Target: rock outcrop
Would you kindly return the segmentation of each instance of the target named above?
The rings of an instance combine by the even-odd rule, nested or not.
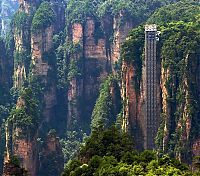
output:
[[[27,102],[28,100],[33,101],[28,98],[32,98],[30,92],[27,91],[29,90],[24,90],[26,91],[23,96],[18,99],[17,103],[16,108],[13,112],[13,113],[9,118],[6,124],[6,149],[5,156],[4,160],[5,166],[9,166],[9,164],[12,160],[12,157],[15,156],[19,161],[20,166],[24,168],[28,171],[29,174],[34,176],[37,175],[38,159],[38,154],[37,139],[36,141],[38,134],[37,126],[38,128],[37,120],[32,119],[35,118],[37,119],[36,114],[34,118],[29,108],[34,108],[34,104],[33,107],[26,107],[28,106],[30,102]],[[19,112],[20,114],[20,119],[16,117]],[[32,125],[31,126],[32,129],[28,129],[28,125]],[[22,120],[20,124],[17,120]],[[22,121],[25,121],[23,125]],[[28,118],[27,120],[27,116],[29,116]],[[30,123],[28,121],[29,119]]]

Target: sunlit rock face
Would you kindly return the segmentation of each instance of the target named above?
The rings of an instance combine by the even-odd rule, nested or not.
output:
[[[0,28],[1,36],[5,36],[7,31],[9,31],[10,27],[11,20],[14,14],[18,8],[18,0],[1,0],[0,3]]]

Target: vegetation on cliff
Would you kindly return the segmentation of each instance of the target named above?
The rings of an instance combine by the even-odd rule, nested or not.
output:
[[[33,33],[34,33],[39,30],[44,29],[46,29],[48,27],[54,22],[55,18],[55,14],[51,6],[51,3],[49,2],[44,1],[39,7],[35,13],[32,21],[32,25],[31,29]]]
[[[38,102],[37,102],[31,89],[29,88],[25,88],[20,94],[20,98],[19,98],[17,103],[16,108],[13,108],[7,121],[10,126],[12,123],[13,129],[20,129],[21,133],[19,137],[24,137],[30,133],[30,135],[31,135],[35,134],[35,130],[37,129],[39,122],[39,113]],[[30,130],[31,128],[31,132]]]
[[[123,61],[124,62],[129,65],[133,65],[135,69],[135,75],[133,79],[133,83],[136,90],[138,93],[140,90],[140,85],[142,77],[142,71],[143,59],[144,41],[144,28],[143,26],[139,26],[131,31],[125,42],[123,44],[121,48],[121,58]]]
[[[16,12],[13,18],[12,26],[14,27],[19,31],[21,31],[25,28],[29,28],[28,25],[30,25],[30,18],[28,14],[24,12],[19,11],[17,12]]]
[[[118,82],[116,78],[114,76],[110,75],[101,86],[100,90],[100,94],[98,99],[97,100],[93,111],[91,125],[91,130],[94,131],[100,131],[107,128],[116,122],[117,116],[121,109],[120,105],[121,101],[120,92]]]
[[[170,22],[179,21],[189,22],[198,20],[199,12],[199,2],[191,1],[180,1],[180,2],[166,6],[162,7],[155,12],[147,21],[149,23],[153,23],[161,25],[163,25]]]
[[[143,0],[139,1],[125,0],[110,0],[106,1],[102,0],[86,0],[88,1],[78,0],[79,1],[70,0],[67,5],[67,16],[68,22],[73,23],[78,22],[82,23],[85,22],[86,18],[90,16],[91,17],[92,16],[98,19],[99,18],[107,16],[105,15],[110,15],[114,16],[119,15],[120,12],[126,14],[125,16],[134,18],[137,23],[139,23],[147,19],[154,10],[160,7],[170,3],[174,1],[170,0],[161,0],[147,1]]]

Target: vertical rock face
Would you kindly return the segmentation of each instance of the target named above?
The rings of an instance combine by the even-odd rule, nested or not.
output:
[[[9,167],[9,163],[11,159],[10,156],[16,155],[19,159],[21,166],[27,170],[30,175],[36,175],[37,171],[38,163],[38,159],[37,154],[38,156],[37,148],[37,144],[34,142],[37,140],[33,139],[28,139],[26,138],[22,139],[20,135],[16,135],[13,139],[12,137],[12,144],[10,143],[6,145],[8,146],[12,145],[12,153],[8,154],[8,152],[5,159],[5,168]],[[11,132],[15,133],[22,132],[21,129],[17,129]],[[7,135],[13,135],[9,133],[8,133]],[[6,174],[6,171],[5,172]]]
[[[7,121],[6,128],[6,152],[4,162],[5,162],[5,166],[8,165],[9,167],[9,163],[12,162],[12,157],[15,156],[19,159],[21,168],[22,167],[26,169],[30,175],[37,175],[38,160],[37,137],[37,123],[32,119],[30,118],[37,118],[35,117],[31,117],[31,113],[28,120],[32,121],[32,126],[31,124],[32,129],[26,129],[29,124],[27,121],[27,117],[28,113],[30,113],[27,109],[27,100],[25,100],[25,97],[30,95],[26,94],[23,98],[23,96],[18,99],[15,111],[15,112],[12,113],[16,113],[20,112],[21,114],[21,119],[19,120],[24,120],[25,124],[20,123],[20,125],[15,118],[15,115],[11,115],[10,119]]]
[[[134,86],[133,80],[135,75],[136,75],[136,71],[134,67],[134,65],[130,65],[124,62],[122,66],[122,97],[125,104],[124,106],[123,119],[122,128],[126,131],[130,131],[133,136],[135,141],[136,147],[139,151],[144,149],[145,133],[146,128],[145,124],[144,109],[142,109],[142,105],[144,105],[144,91],[138,92]]]
[[[129,32],[135,25],[133,21],[127,18],[128,19],[124,19],[126,15],[122,12],[120,12],[119,15],[114,17],[113,29],[114,31],[113,41],[112,50],[112,62],[113,64],[118,61],[118,60],[120,56],[120,49],[122,44],[125,40],[128,35]]]
[[[52,176],[54,176],[61,175],[64,166],[63,165],[64,162],[63,159],[62,149],[60,144],[59,142],[59,138],[53,133],[49,133],[45,142],[45,146],[42,153],[41,152],[40,163],[40,167],[39,175]]]
[[[85,108],[85,112],[84,113],[86,117],[90,117],[94,105],[97,97],[98,95],[99,86],[102,80],[110,71],[110,66],[111,68],[110,61],[110,57],[109,53],[107,56],[106,40],[104,36],[96,37],[95,39],[95,27],[96,29],[99,27],[97,23],[95,23],[94,19],[88,18],[84,27],[84,32],[85,30],[84,37],[84,47],[83,45],[84,52],[84,56],[85,60],[84,65],[84,95],[84,101],[88,102],[88,104]]]
[[[48,71],[50,68],[47,61],[45,62],[42,57],[43,57],[44,53],[50,51],[50,49],[52,49],[53,30],[53,26],[51,26],[43,30],[38,31],[38,33],[32,35],[31,38],[32,59],[32,60],[34,67],[33,73],[34,75],[47,76],[48,72]]]
[[[100,20],[102,21],[98,21],[91,17],[87,17],[87,18],[84,24],[74,23],[71,28],[73,45],[79,44],[81,46],[81,50],[78,53],[78,59],[74,56],[70,58],[70,60],[77,59],[83,64],[82,66],[81,73],[83,78],[74,79],[70,82],[70,86],[68,92],[68,119],[72,119],[73,114],[72,111],[73,111],[75,115],[74,117],[80,119],[80,114],[87,119],[79,121],[90,121],[91,114],[96,100],[98,96],[99,87],[102,81],[108,74],[112,72],[114,65],[118,60],[120,55],[120,47],[123,42],[128,34],[128,32],[132,29],[134,25],[132,21],[124,20],[125,25],[120,25],[120,21],[124,18],[123,13],[118,16],[114,17],[108,15]],[[71,103],[73,99],[77,102],[78,98],[83,102],[87,102],[87,105],[79,106],[74,109],[77,103]],[[110,39],[113,37],[113,40]]]
[[[43,102],[45,107],[43,110],[44,121],[49,122],[53,118],[55,118],[55,113],[53,109],[57,103],[56,90],[56,82],[55,77],[56,79],[55,66],[56,60],[53,48],[53,35],[56,34],[62,30],[64,25],[64,17],[63,19],[64,13],[64,7],[60,4],[56,2],[52,1],[53,2],[49,3],[52,9],[55,16],[55,20],[48,26],[46,28],[38,29],[31,34],[31,58],[33,66],[32,74],[36,77],[41,78],[41,84],[43,84],[46,88],[43,94]],[[54,76],[51,74],[55,74]]]
[[[78,101],[83,93],[83,80],[80,76],[82,70],[78,69],[78,65],[76,64],[83,62],[83,33],[84,33],[82,24],[76,23],[74,23],[71,28],[72,38],[73,45],[78,47],[79,49],[78,51],[70,56],[70,63],[73,63],[75,64],[75,68],[77,72],[77,73],[71,76],[71,78],[69,78],[69,85],[67,95],[67,101],[68,99],[67,108],[68,109],[67,116],[67,124],[69,128],[74,119],[80,120],[80,117],[82,112]],[[73,64],[71,64],[72,67]]]
[[[52,79],[52,75],[55,71],[55,65],[51,62],[55,63],[55,57],[53,49],[53,35],[59,32],[64,27],[64,11],[63,6],[56,2],[52,1],[48,3],[57,17],[55,21],[46,27],[37,29],[37,31],[32,32],[31,28],[32,18],[32,12],[36,11],[41,1],[23,1],[23,0],[19,2],[20,4],[20,8],[14,19],[14,31],[15,52],[14,83],[14,87],[20,90],[24,84],[27,78],[38,78],[38,82],[44,91],[41,93],[41,97],[39,97],[44,106],[42,110],[41,125],[36,124],[28,129],[21,127],[21,124],[17,124],[18,120],[14,118],[20,116],[19,114],[15,116],[9,116],[8,125],[6,135],[6,150],[5,165],[9,162],[12,156],[15,155],[19,158],[21,165],[27,170],[30,175],[34,176],[38,175],[39,167],[44,167],[43,163],[39,163],[39,150],[40,148],[37,139],[40,135],[40,131],[39,129],[43,127],[43,124],[48,125],[52,122],[52,118],[55,118],[54,107],[57,103],[56,96],[56,86],[55,81],[56,75]],[[48,137],[49,140],[45,155],[51,156],[53,154],[55,163],[59,159],[59,165],[56,169],[59,171],[56,175],[60,175],[63,167],[62,153],[61,148],[58,146],[59,142],[58,138],[53,139]],[[15,112],[22,111],[22,114],[27,113],[26,111],[31,105],[27,105],[23,99],[19,98]],[[37,123],[36,120],[38,109],[32,117],[32,124]],[[25,118],[23,122],[28,123],[26,114],[20,118]],[[55,148],[49,147],[52,144]],[[19,22],[24,24],[19,25]],[[31,64],[34,67],[30,67]]]
[[[70,120],[73,118],[77,119],[81,119],[80,114],[89,120],[95,101],[98,95],[99,86],[103,77],[108,74],[110,65],[110,57],[107,53],[106,46],[106,40],[104,36],[98,37],[95,38],[95,30],[100,27],[98,23],[92,18],[88,17],[84,25],[76,23],[72,25],[72,39],[74,47],[79,45],[80,49],[77,53],[70,57],[70,63],[75,61],[81,63],[82,67],[80,71],[81,71],[82,76],[78,78],[77,77],[73,78],[70,82],[70,86],[68,92],[68,122],[70,125]],[[87,102],[87,106],[86,104],[82,106],[78,100],[82,100],[82,102]]]
[[[172,70],[163,69],[162,74],[162,92],[163,102],[164,126],[163,150],[170,152],[169,147],[175,148],[174,151],[175,156],[179,159],[186,162],[191,162],[191,157],[199,155],[199,137],[197,132],[198,130],[198,123],[199,113],[198,109],[199,95],[199,54],[189,54],[183,59],[185,64],[186,64],[187,70],[183,76],[183,79],[177,81],[178,78],[173,77],[170,83],[166,81],[169,80],[171,75],[173,75]],[[177,101],[172,101],[174,96],[176,96]],[[177,140],[179,141],[173,144],[172,141]],[[174,115],[177,115],[175,120]]]
[[[84,27],[84,35],[85,43],[84,50],[84,54],[86,58],[96,58],[100,60],[100,59],[105,60],[109,59],[106,54],[106,39],[105,41],[104,36],[98,38],[96,37],[95,39],[95,28],[97,28],[99,27],[98,24],[95,24],[95,20],[89,17],[88,17],[86,21],[86,23]]]
[[[24,168],[28,171],[29,171],[30,175],[36,175],[37,171],[38,163],[37,152],[37,148],[36,139],[23,139],[17,140],[19,139],[14,139],[13,148],[13,154],[19,156],[20,158],[21,163]],[[18,131],[14,131],[15,134]],[[21,136],[17,136],[15,137],[19,137]]]
[[[13,32],[14,36],[15,49],[14,52],[14,86],[16,89],[20,89],[23,85],[27,78],[28,72],[29,74],[30,54],[30,43],[31,41],[30,34],[31,18],[32,20],[31,12],[28,10],[26,10],[28,5],[27,2],[23,1],[19,1],[19,9],[14,18]],[[36,5],[32,6],[32,7],[36,8]],[[21,19],[22,17],[23,15],[23,19]]]
[[[18,7],[18,1],[16,0],[3,0],[1,1],[0,2],[1,3],[0,6],[1,6],[0,11],[0,31],[2,36],[5,36],[6,32],[8,32],[10,28],[10,23],[12,18]]]
[[[12,71],[11,71],[12,66],[12,62],[11,58],[9,61],[7,58],[6,52],[5,43],[1,38],[0,40],[0,49],[1,47],[0,54],[0,84],[2,88],[5,87],[9,87],[11,84],[11,77]]]
[[[82,42],[83,40],[83,29],[82,25],[78,23],[74,23],[72,26],[72,39],[74,44],[77,44]]]
[[[124,105],[123,110],[123,114],[122,129],[125,131],[129,131],[133,137],[135,141],[136,148],[139,150],[145,149],[145,144],[147,136],[147,127],[145,113],[145,104],[146,100],[145,83],[145,65],[143,60],[142,62],[142,56],[144,45],[144,27],[138,27],[137,29],[132,31],[129,36],[124,43],[122,47],[121,55],[122,63],[122,68],[121,72],[122,76],[121,93]],[[141,45],[135,45],[135,39]]]

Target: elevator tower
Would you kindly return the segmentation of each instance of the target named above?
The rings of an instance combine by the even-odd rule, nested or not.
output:
[[[146,96],[145,109],[145,123],[146,129],[144,149],[154,149],[155,147],[155,139],[158,129],[159,122],[158,107],[158,98],[157,100],[158,95],[157,68],[157,63],[156,44],[158,39],[157,36],[157,26],[154,24],[150,25],[146,25],[145,28],[145,92]]]

